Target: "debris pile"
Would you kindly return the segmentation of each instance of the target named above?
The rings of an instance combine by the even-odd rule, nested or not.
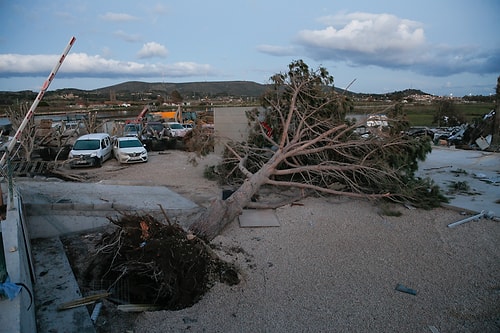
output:
[[[105,288],[111,295],[108,299],[113,300],[119,304],[141,304],[156,305],[158,309],[177,310],[191,306],[197,302],[217,281],[232,285],[239,283],[238,273],[232,265],[220,259],[203,240],[185,231],[177,224],[171,223],[163,224],[150,215],[124,215],[118,219],[107,218],[117,227],[113,232],[104,233],[96,246],[96,251],[84,274],[84,282],[87,286],[98,282],[107,281]]]
[[[454,145],[460,148],[469,149],[474,149],[487,150],[491,144],[494,125],[495,110],[491,110],[488,114],[483,115],[481,119],[477,119],[471,124],[466,123],[456,127],[435,129],[434,132],[434,136],[433,140],[435,144]]]

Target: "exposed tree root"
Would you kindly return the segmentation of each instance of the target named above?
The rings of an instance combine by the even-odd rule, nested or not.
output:
[[[118,227],[111,233],[103,234],[91,263],[85,273],[84,278],[87,282],[94,281],[108,281],[106,287],[113,295],[122,295],[124,291],[118,289],[124,285],[128,286],[127,300],[118,300],[118,302],[138,304],[154,304],[163,309],[176,310],[191,306],[195,303],[218,281],[232,285],[239,283],[238,273],[232,265],[219,259],[215,253],[199,238],[186,232],[177,224],[168,223],[164,225],[149,215],[124,215],[118,219],[107,218]]]

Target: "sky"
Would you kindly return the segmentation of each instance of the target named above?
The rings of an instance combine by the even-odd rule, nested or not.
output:
[[[437,96],[494,95],[500,68],[500,0],[426,0],[412,1],[390,0],[310,0],[304,1],[282,0],[170,0],[154,1],[103,0],[99,1],[71,0],[0,0],[0,91],[40,90],[73,36],[76,40],[48,89],[74,88],[92,90],[128,81],[161,82],[252,81],[266,85],[273,74],[285,73],[291,61],[302,60],[313,70],[325,67],[334,78],[334,86],[356,92],[380,94],[408,89],[418,89]]]

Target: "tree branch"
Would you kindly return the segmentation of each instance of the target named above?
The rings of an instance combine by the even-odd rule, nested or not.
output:
[[[300,183],[289,181],[278,181],[269,179],[266,183],[270,185],[291,187],[295,187],[303,189],[308,189],[313,190],[319,192],[338,195],[361,198],[372,198],[370,199],[379,198],[390,197],[391,195],[390,193],[378,194],[370,194],[351,192],[347,192],[329,189],[311,184],[304,183]]]

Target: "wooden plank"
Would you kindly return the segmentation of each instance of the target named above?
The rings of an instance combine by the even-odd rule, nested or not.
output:
[[[161,308],[160,306],[152,304],[127,304],[125,305],[119,305],[118,304],[117,309],[124,312],[134,312],[153,311],[160,310]]]
[[[58,306],[57,310],[60,311],[69,309],[77,307],[91,304],[95,302],[100,299],[108,297],[111,293],[100,293],[102,294],[98,294],[85,297],[80,299],[67,302],[62,304]]]

